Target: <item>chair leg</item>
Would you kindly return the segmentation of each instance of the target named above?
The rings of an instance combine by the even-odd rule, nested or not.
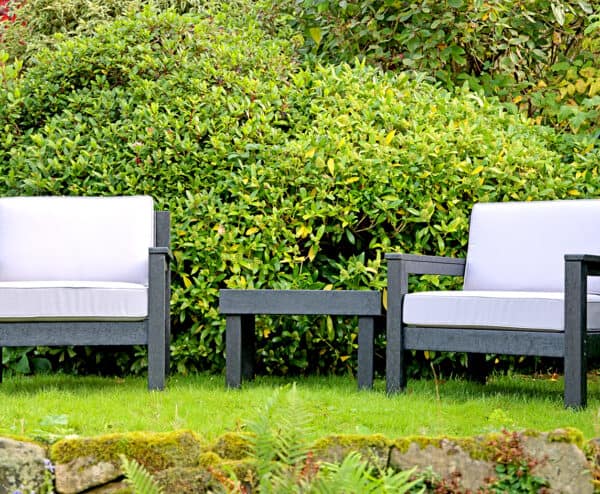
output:
[[[252,379],[254,376],[255,330],[254,315],[236,315],[226,317],[226,386],[233,388],[237,388],[241,386],[242,379]]]
[[[148,307],[148,390],[161,390],[165,388],[166,374],[166,361],[167,343],[166,334],[167,330],[166,321],[167,311],[165,301],[165,295],[167,288],[165,282],[165,273],[167,269],[164,258],[154,255],[150,255],[150,277]]]
[[[488,368],[486,360],[486,355],[482,353],[468,353],[467,358],[467,378],[472,381],[482,384],[485,384],[488,373]]]
[[[406,363],[403,345],[403,326],[398,316],[388,309],[386,327],[386,392],[390,394],[404,390],[406,386]]]
[[[168,266],[165,277],[165,281],[167,288],[165,291],[165,377],[169,374],[170,366],[170,354],[171,332],[170,310],[171,288],[170,289],[171,271]]]
[[[388,279],[386,325],[386,391],[389,394],[401,391],[406,387],[406,364],[404,352],[403,305],[404,294],[408,293],[408,272],[403,262],[388,262]]]
[[[3,363],[2,365],[3,359],[3,347],[0,346],[0,383],[2,383],[3,375]]]
[[[375,322],[373,317],[358,317],[359,330],[358,335],[358,374],[357,372],[358,389],[372,389],[374,377],[374,330]]]
[[[164,318],[157,319],[149,318],[148,325],[148,390],[163,390],[165,386],[166,376],[166,342],[164,334]]]
[[[170,329],[169,325],[165,335],[165,378],[169,375],[170,367],[170,348],[171,338]]]
[[[586,354],[587,334],[587,268],[582,262],[567,261],[565,262],[564,335],[564,406],[571,408],[584,408],[587,404],[587,358]]]

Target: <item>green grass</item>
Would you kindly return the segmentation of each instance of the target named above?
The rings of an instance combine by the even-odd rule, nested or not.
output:
[[[381,433],[390,438],[412,435],[430,435],[467,436],[503,429],[533,429],[544,431],[569,426],[579,428],[586,438],[597,437],[600,431],[600,381],[594,376],[589,380],[589,407],[582,411],[564,410],[562,402],[562,382],[521,376],[509,377],[495,377],[485,386],[458,380],[443,381],[437,387],[432,380],[410,381],[406,393],[390,397],[385,394],[383,381],[377,381],[374,391],[357,391],[355,381],[348,377],[311,377],[296,379],[299,395],[313,413],[316,437],[333,433],[350,434]],[[224,377],[207,375],[170,377],[167,389],[162,392],[147,392],[145,378],[130,378],[122,379],[52,375],[46,376],[6,378],[0,386],[0,434],[52,441],[69,434],[90,436],[114,432],[137,431],[166,431],[188,429],[198,432],[210,440],[225,432],[238,430],[246,420],[254,418],[256,409],[278,388],[293,381],[279,378],[259,378],[237,390],[225,390]]]

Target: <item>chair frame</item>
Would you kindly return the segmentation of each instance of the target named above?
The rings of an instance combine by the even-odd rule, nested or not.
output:
[[[477,328],[421,327],[405,325],[403,321],[403,300],[408,291],[408,275],[422,275],[426,274],[464,276],[465,259],[407,254],[389,253],[384,256],[388,262],[388,297],[386,334],[387,338],[386,357],[386,388],[388,393],[400,392],[406,387],[405,350],[426,350],[464,352],[469,354],[469,371],[473,377],[485,382],[485,353],[556,357],[562,358],[564,362],[564,405],[570,408],[584,408],[587,404],[587,356],[600,354],[600,332],[587,331],[587,277],[600,275],[600,255],[565,254],[565,283],[564,294],[565,308],[564,331],[551,331]]]
[[[170,213],[166,211],[155,211],[155,247],[149,247],[148,315],[145,319],[137,321],[86,321],[66,319],[62,321],[0,321],[0,358],[4,347],[35,346],[76,346],[80,345],[95,346],[115,346],[142,345],[148,347],[148,390],[163,390],[169,366],[170,322],[170,277]],[[0,383],[2,380],[2,368],[0,364]]]

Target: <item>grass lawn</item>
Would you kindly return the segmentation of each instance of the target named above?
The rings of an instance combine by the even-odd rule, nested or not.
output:
[[[562,381],[524,376],[494,377],[484,386],[454,379],[437,383],[427,380],[409,382],[407,393],[388,397],[385,393],[383,380],[378,380],[373,391],[357,391],[354,379],[347,377],[313,377],[296,379],[299,395],[313,415],[316,437],[332,433],[351,434],[381,433],[390,438],[411,435],[431,435],[467,436],[503,429],[534,429],[542,431],[569,426],[579,428],[587,439],[600,436],[600,380],[595,374],[589,378],[589,406],[583,411],[564,410],[562,402]],[[170,378],[164,392],[147,392],[145,378],[129,378],[123,379],[59,375],[6,378],[0,386],[0,435],[22,436],[49,441],[71,434],[86,436],[138,430],[155,431],[169,431],[177,429],[191,429],[211,440],[225,432],[239,429],[245,420],[254,418],[258,407],[273,395],[274,390],[293,381],[280,378],[259,378],[237,390],[226,390],[223,376],[204,375]]]

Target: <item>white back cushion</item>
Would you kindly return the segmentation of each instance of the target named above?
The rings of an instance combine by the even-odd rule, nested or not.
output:
[[[471,218],[464,284],[464,290],[504,290],[560,292],[564,291],[564,254],[600,254],[600,200],[564,200],[558,201],[489,203],[479,203],[474,206]],[[590,293],[600,293],[600,278],[591,278],[588,287]]]
[[[22,197],[0,198],[0,281],[55,281],[59,280],[128,282],[148,284],[148,248],[154,245],[154,215],[152,198],[145,196],[124,197]]]

